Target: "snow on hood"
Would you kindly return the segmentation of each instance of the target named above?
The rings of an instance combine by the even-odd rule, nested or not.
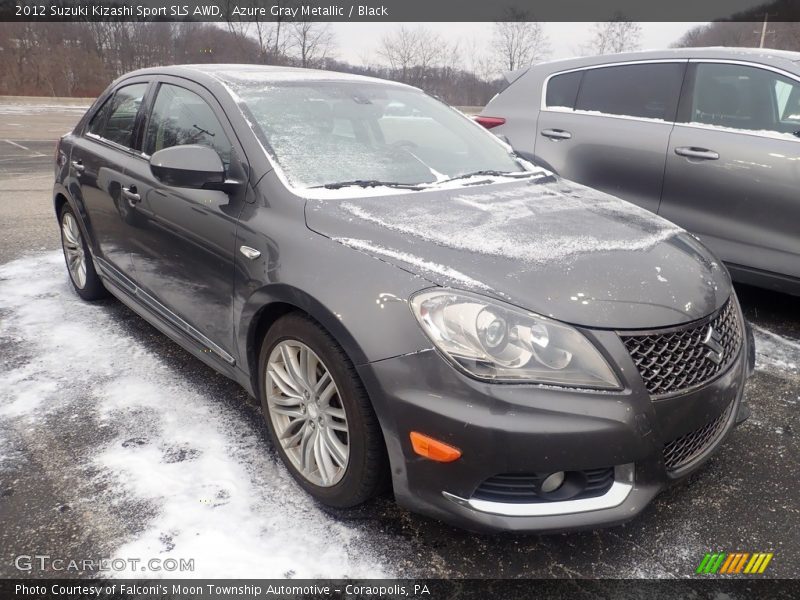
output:
[[[354,198],[340,201],[308,200],[306,215],[310,229],[414,272],[438,284],[472,290],[505,299],[536,312],[577,324],[621,328],[668,326],[704,316],[722,305],[731,292],[727,273],[697,240],[675,225],[623,200],[553,176],[533,180],[382,197]]]

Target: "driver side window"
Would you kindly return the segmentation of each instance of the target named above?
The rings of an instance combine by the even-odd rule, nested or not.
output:
[[[232,147],[219,121],[208,104],[198,95],[184,88],[168,84],[161,84],[148,123],[144,152],[151,155],[160,150],[178,145],[202,145],[210,147],[218,153],[227,171],[230,165]]]

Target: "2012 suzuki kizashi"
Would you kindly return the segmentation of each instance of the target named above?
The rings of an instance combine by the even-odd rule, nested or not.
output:
[[[76,292],[89,301],[110,292],[190,352],[260,398],[275,448],[298,483],[324,504],[345,508],[365,501],[390,482],[401,505],[471,529],[559,530],[610,525],[634,517],[665,485],[698,469],[742,416],[743,385],[753,359],[753,345],[725,268],[693,237],[667,221],[616,198],[558,178],[516,156],[509,147],[464,116],[415,88],[380,80],[328,72],[243,65],[203,65],[141,70],[117,79],[57,147],[54,196],[68,270]]]

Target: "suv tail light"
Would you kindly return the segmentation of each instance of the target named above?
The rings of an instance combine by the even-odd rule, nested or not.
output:
[[[491,129],[497,126],[502,125],[506,122],[505,118],[478,115],[474,117],[475,121],[487,129]]]

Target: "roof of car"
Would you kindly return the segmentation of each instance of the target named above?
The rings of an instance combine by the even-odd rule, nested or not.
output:
[[[685,59],[718,59],[754,61],[779,66],[783,64],[800,62],[800,52],[762,48],[714,47],[699,47],[695,48],[681,48],[641,51],[564,59],[538,64],[544,67],[554,66],[565,67],[577,67],[618,62],[652,60]]]
[[[142,69],[126,76],[152,74],[156,74],[197,77],[201,78],[207,77],[224,83],[267,82],[311,81],[346,81],[411,87],[400,83],[377,78],[354,74],[326,70],[253,64],[188,64]]]

